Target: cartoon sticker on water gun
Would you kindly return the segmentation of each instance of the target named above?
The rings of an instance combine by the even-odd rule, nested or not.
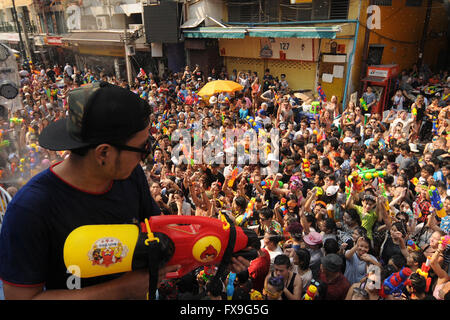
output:
[[[101,238],[94,243],[91,250],[88,253],[89,260],[91,260],[93,265],[97,265],[107,267],[111,265],[122,261],[122,259],[126,256],[128,252],[128,248],[122,244],[120,240],[115,238]]]

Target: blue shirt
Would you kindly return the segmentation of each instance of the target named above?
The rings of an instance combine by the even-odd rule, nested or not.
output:
[[[249,114],[249,110],[247,109],[240,109],[239,112],[239,116],[241,119],[245,119]]]
[[[114,181],[109,190],[101,194],[89,193],[78,189],[65,182],[50,169],[46,169],[32,178],[26,185],[22,187],[9,204],[6,211],[0,235],[0,280],[15,285],[39,286],[44,284],[46,289],[67,289],[67,278],[72,275],[67,272],[63,256],[64,243],[68,235],[79,226],[101,224],[138,224],[150,216],[160,214],[160,209],[149,193],[149,187],[142,168],[138,165],[128,179]],[[97,284],[117,278],[121,274],[89,278],[81,278],[81,287]]]

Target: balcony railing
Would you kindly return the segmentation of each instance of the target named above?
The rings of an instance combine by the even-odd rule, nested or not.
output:
[[[0,32],[5,33],[17,33],[18,31],[15,23],[1,22],[0,23]],[[27,24],[27,28],[26,30],[28,34],[31,34],[38,33],[38,28],[33,24]],[[21,30],[23,33],[23,27],[21,24]]]

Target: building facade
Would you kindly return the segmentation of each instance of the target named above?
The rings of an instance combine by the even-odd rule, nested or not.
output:
[[[229,74],[233,71],[255,71],[261,76],[267,68],[276,77],[284,73],[291,88],[295,90],[309,90],[314,94],[319,83],[328,97],[335,95],[345,106],[352,92],[361,91],[361,81],[366,75],[368,65],[397,65],[400,70],[412,68],[415,63],[425,64],[433,69],[448,65],[449,1],[437,0],[182,0],[16,0],[0,0],[0,41],[30,57],[48,64],[69,62],[114,74],[120,78],[133,77],[142,66],[147,72],[163,73],[167,68],[177,73],[186,66],[198,64],[204,73],[208,74],[212,68],[225,68]]]

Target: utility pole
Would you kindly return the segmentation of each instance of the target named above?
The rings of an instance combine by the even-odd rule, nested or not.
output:
[[[129,33],[128,33],[126,21],[125,20],[124,33],[124,37],[125,55],[125,59],[127,76],[127,80],[129,85],[131,86],[132,82],[132,76],[131,65],[129,55],[129,47],[128,49],[129,41]]]
[[[25,44],[24,48],[28,59],[34,60],[33,57],[33,55],[31,51],[30,46],[28,35],[28,29],[27,22],[25,19],[23,12],[21,13],[19,13],[18,16],[19,17],[21,22],[22,22],[22,26],[25,40],[24,43]]]
[[[21,54],[24,59],[28,60],[28,58],[26,55],[26,54],[23,41],[21,32],[21,28],[20,23],[17,16],[17,12],[15,2],[15,0],[12,0],[12,5],[13,5],[12,9],[12,13],[14,21],[16,25],[17,31],[19,35],[19,45]]]
[[[433,0],[428,0],[427,2],[427,6],[425,19],[424,24],[422,35],[419,45],[419,53],[417,65],[418,69],[422,66],[424,53],[425,45],[427,40],[427,36],[429,24],[431,18],[431,14],[432,4]]]
[[[371,29],[367,26],[366,25],[365,31],[364,46],[363,44],[362,62],[361,67],[360,80],[364,79],[365,78],[367,70],[368,62],[368,57],[369,45],[370,35]],[[361,81],[360,86],[358,92],[358,96],[361,96],[363,87],[363,82]],[[369,6],[373,5],[374,4],[374,0],[370,0],[369,2]],[[367,21],[370,14],[368,12],[367,14],[366,21]]]

